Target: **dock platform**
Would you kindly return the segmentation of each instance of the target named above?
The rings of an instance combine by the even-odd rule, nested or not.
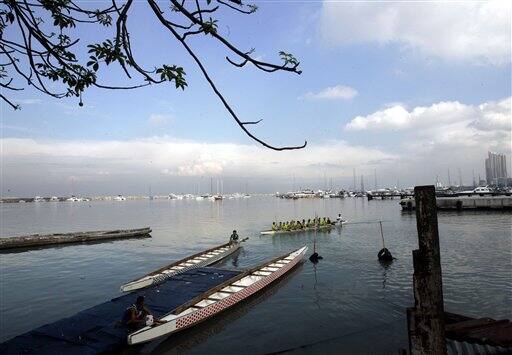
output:
[[[437,209],[440,210],[512,210],[512,196],[500,195],[502,196],[475,196],[437,197],[436,200]],[[400,201],[403,210],[407,211],[411,211],[415,209],[415,202],[414,198],[405,198]]]
[[[24,248],[28,249],[36,247],[42,247],[66,244],[71,244],[93,242],[108,241],[117,239],[138,238],[150,237],[152,230],[148,227],[143,228],[122,230],[95,231],[81,232],[46,234],[36,234],[25,236],[17,236],[0,238],[0,250],[4,250]]]
[[[198,268],[170,278],[164,283],[124,295],[80,312],[74,315],[40,327],[0,344],[0,353],[5,355],[12,354],[96,354],[105,353],[117,353],[127,346],[127,340],[128,330],[119,323],[126,309],[133,304],[138,296],[144,296],[146,305],[155,317],[159,318],[204,292],[241,273],[237,271],[212,268]]]

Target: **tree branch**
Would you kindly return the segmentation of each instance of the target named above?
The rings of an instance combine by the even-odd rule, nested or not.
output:
[[[210,77],[205,68],[199,59],[187,44],[176,31],[173,27],[168,24],[162,15],[158,6],[154,0],[147,0],[150,6],[157,17],[160,21],[173,35],[183,46],[196,63],[205,78],[208,82],[215,93],[236,122],[245,133],[251,138],[266,147],[278,151],[302,149],[308,144],[306,140],[302,146],[289,146],[279,147],[273,146],[254,136],[250,131],[246,129],[245,124],[239,119],[234,111],[220,92]]]

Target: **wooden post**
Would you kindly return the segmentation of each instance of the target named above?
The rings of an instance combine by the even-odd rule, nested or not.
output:
[[[416,307],[407,309],[407,316],[409,335],[409,348],[411,354],[446,354],[446,347],[444,321],[444,306],[442,286],[442,279],[436,201],[435,188],[432,184],[428,186],[418,186],[414,189],[419,249],[413,251],[413,263],[414,267],[413,288]]]

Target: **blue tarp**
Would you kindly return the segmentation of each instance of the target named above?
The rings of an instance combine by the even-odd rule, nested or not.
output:
[[[213,287],[222,283],[238,274],[240,272],[213,268],[198,268],[170,278],[164,283],[124,295],[80,312],[70,317],[45,325],[0,344],[0,354],[92,354],[116,352],[126,346],[127,329],[119,324],[126,308],[133,304],[139,295],[143,295],[147,306],[158,319],[173,309]]]

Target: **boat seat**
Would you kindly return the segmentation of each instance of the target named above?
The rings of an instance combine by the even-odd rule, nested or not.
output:
[[[194,305],[195,307],[199,307],[203,308],[216,302],[216,300],[203,299],[203,300],[199,302]]]
[[[223,292],[217,292],[209,296],[210,299],[219,300],[223,299],[231,295],[231,293]]]
[[[240,291],[244,289],[244,287],[230,285],[220,290],[220,292],[224,292],[235,293]]]
[[[271,274],[271,272],[259,271],[257,271],[253,273],[254,275],[263,276],[267,276]]]

